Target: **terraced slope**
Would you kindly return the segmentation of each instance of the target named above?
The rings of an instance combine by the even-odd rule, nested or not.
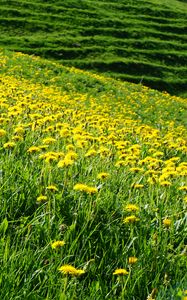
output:
[[[0,45],[6,48],[56,59],[66,65],[108,73],[117,78],[147,85],[160,90],[166,90],[173,94],[185,94],[187,90],[187,68],[187,30],[186,21],[187,5],[185,1],[135,0],[127,1],[123,0],[109,1],[82,1],[70,0],[66,1],[20,0],[1,0],[0,13]]]

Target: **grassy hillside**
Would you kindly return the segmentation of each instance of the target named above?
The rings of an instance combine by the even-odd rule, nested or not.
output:
[[[178,95],[185,95],[187,91],[187,28],[186,24],[187,4],[183,1],[140,0],[92,1],[86,0],[82,1],[72,0],[65,1],[19,0],[0,0],[0,46],[6,48],[55,59],[66,65],[108,73],[113,77],[146,85]]]
[[[187,198],[186,193],[187,161],[186,100],[137,85],[119,81],[89,72],[63,66],[57,63],[20,53],[0,51],[0,231],[0,298],[5,300],[62,299],[102,300],[106,299],[147,300],[185,300],[187,285],[186,269],[187,233],[186,218]]]

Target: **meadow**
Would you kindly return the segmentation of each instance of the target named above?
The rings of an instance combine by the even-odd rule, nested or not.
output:
[[[61,65],[56,62],[29,55],[1,50],[0,55],[0,149],[1,153],[0,164],[0,260],[1,264],[0,281],[0,298],[5,300],[40,299],[87,299],[166,300],[187,299],[187,279],[186,275],[187,235],[186,217],[187,197],[187,160],[186,99],[153,90],[139,84],[127,83],[101,75]]]
[[[175,95],[187,96],[187,72],[186,68],[187,62],[187,29],[186,22],[187,6],[186,1],[170,0],[136,0],[94,1],[86,0],[82,1],[72,0],[61,1],[25,0],[0,0],[0,47],[57,60],[64,65],[77,67],[82,69],[103,72],[114,78],[142,84]]]

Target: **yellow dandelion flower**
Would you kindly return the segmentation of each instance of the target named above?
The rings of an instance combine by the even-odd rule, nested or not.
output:
[[[59,161],[57,165],[59,169],[60,168],[67,167],[73,165],[74,164],[74,160],[68,158],[64,158],[64,159]]]
[[[183,186],[179,187],[179,190],[183,191],[187,191],[187,186]]]
[[[130,274],[129,273],[126,269],[120,268],[121,269],[116,269],[113,273],[113,275],[121,276],[126,275]]]
[[[61,272],[65,275],[80,276],[84,274],[85,272],[85,271],[81,269],[77,269],[71,265],[65,265],[61,266],[58,270]]]
[[[162,186],[166,186],[164,187],[171,186],[171,182],[164,180],[166,181],[161,181],[160,184]]]
[[[7,149],[11,149],[15,147],[16,143],[14,142],[8,142],[4,144],[3,147],[3,148]]]
[[[123,221],[123,223],[129,224],[134,223],[140,220],[140,219],[135,216],[136,215],[130,215],[132,216],[125,217]]]
[[[105,179],[110,176],[110,174],[106,172],[102,172],[97,175],[97,179],[101,179],[101,180]]]
[[[46,189],[52,191],[53,192],[58,191],[58,188],[54,185],[49,185],[51,186],[47,186]]]
[[[52,138],[53,137],[50,137],[43,139],[43,142],[42,140],[43,144],[48,144],[48,145],[53,143],[56,142],[56,139]]]
[[[41,195],[37,197],[37,202],[46,202],[47,200],[47,196],[43,195]]]
[[[96,187],[92,187],[88,186],[85,184],[83,184],[79,183],[75,185],[73,189],[77,191],[80,191],[85,192],[89,194],[94,194],[98,192],[98,189]]]
[[[37,152],[41,150],[39,147],[35,146],[31,146],[27,151],[29,153],[33,153]]]
[[[85,157],[91,157],[96,155],[97,153],[97,151],[93,149],[92,149],[88,150],[88,151],[85,155]]]
[[[85,184],[79,183],[75,185],[73,189],[77,191],[85,191],[85,190],[87,187]]]
[[[169,228],[170,227],[172,222],[171,219],[167,218],[166,217],[163,221],[163,225],[167,228]]]
[[[124,209],[127,211],[131,212],[132,211],[138,211],[139,209],[139,207],[137,205],[133,204],[127,204]]]
[[[129,257],[128,259],[128,263],[131,264],[135,264],[138,260],[138,258],[136,257]]]
[[[6,131],[4,129],[0,129],[0,137],[2,137],[6,135]]]
[[[134,173],[142,172],[145,170],[142,168],[136,167],[132,167],[131,169],[130,167],[130,171]]]
[[[23,141],[23,137],[18,135],[16,135],[12,137],[12,140],[15,141]]]
[[[64,246],[65,245],[65,241],[56,241],[51,244],[52,249],[56,249]]]
[[[98,189],[95,187],[87,187],[86,192],[89,194],[94,194],[98,192]]]

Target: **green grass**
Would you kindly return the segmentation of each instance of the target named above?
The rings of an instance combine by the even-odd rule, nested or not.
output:
[[[1,50],[0,55],[0,155],[0,262],[1,266],[0,279],[0,297],[5,300],[40,299],[87,299],[100,300],[109,299],[146,300],[156,288],[156,300],[183,300],[187,289],[186,266],[186,209],[187,205],[186,190],[187,161],[186,100],[135,84],[124,82],[90,72],[64,66],[59,63],[37,57]],[[85,272],[82,276],[64,275],[58,269],[65,264],[69,264]],[[53,241],[65,241],[65,245],[56,250],[52,248]],[[113,275],[114,270],[124,268],[129,274],[120,276]],[[74,189],[77,183],[87,184],[85,192]],[[126,218],[132,215],[136,215],[135,223],[128,223]],[[97,175],[105,171],[109,176],[102,180]],[[130,265],[129,257],[136,257],[138,261]],[[138,210],[126,209],[129,204],[137,206]],[[47,197],[46,201],[37,201],[40,195]],[[56,186],[56,192],[49,189],[50,185]],[[95,187],[92,195],[89,187]],[[64,161],[69,165],[63,167]]]
[[[1,0],[0,16],[0,46],[9,49],[42,56],[48,58],[57,60],[64,65],[78,67],[108,74],[112,77],[131,81],[137,83],[143,82],[143,84],[163,91],[165,90],[172,94],[186,96],[187,60],[187,51],[186,20],[187,4],[183,1],[176,1],[135,0],[128,2],[124,1],[75,1],[71,0],[65,1],[5,1]]]

